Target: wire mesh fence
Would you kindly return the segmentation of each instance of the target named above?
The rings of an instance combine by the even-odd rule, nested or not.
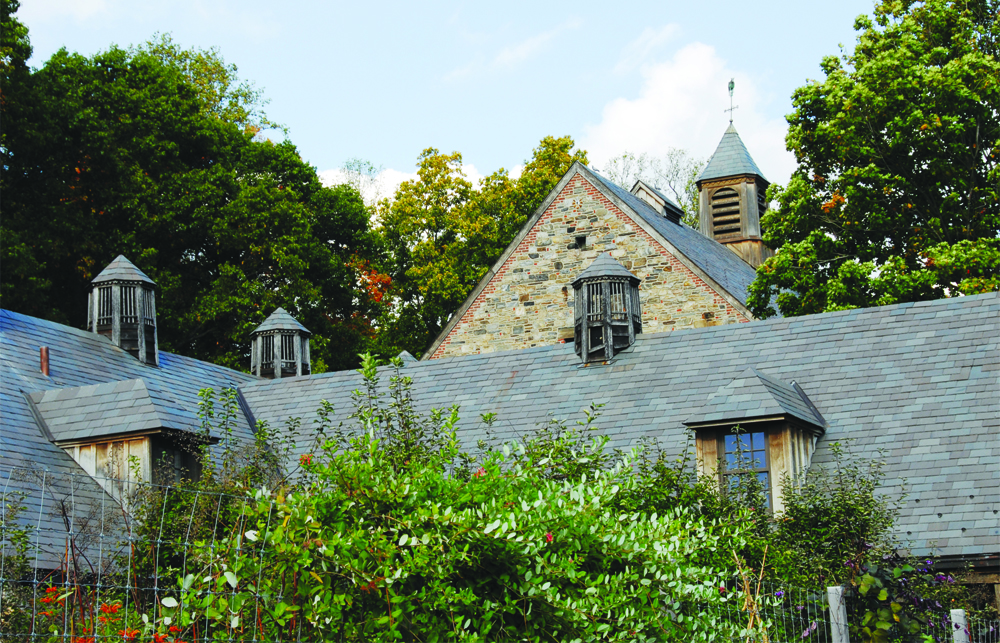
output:
[[[829,643],[833,641],[830,624],[830,610],[826,591],[809,590],[772,583],[764,582],[751,588],[751,592],[741,591],[738,586],[726,591],[731,595],[720,612],[724,620],[736,623],[749,623],[751,618],[761,625],[751,637],[756,641],[771,643]]]
[[[969,624],[969,635],[971,643],[1000,643],[1000,620],[972,620]]]
[[[69,641],[73,643],[132,640],[177,641],[218,640],[208,623],[183,618],[178,600],[185,580],[214,574],[212,554],[220,540],[244,532],[241,516],[250,497],[76,474],[56,474],[46,471],[15,469],[5,471],[2,500],[0,570],[0,641]],[[244,623],[232,619],[228,640],[265,640],[255,635],[250,615],[264,612],[264,597],[257,595],[252,604],[235,607],[236,584],[222,583],[230,589],[207,590],[216,596],[217,610],[229,610]],[[245,542],[237,553],[259,560],[263,543]],[[272,640],[302,640],[294,630],[287,639]],[[280,603],[282,595],[267,598]]]

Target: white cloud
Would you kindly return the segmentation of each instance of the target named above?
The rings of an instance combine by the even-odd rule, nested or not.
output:
[[[506,47],[501,50],[494,60],[495,65],[503,67],[513,66],[530,58],[542,49],[551,41],[564,31],[578,27],[580,23],[578,19],[572,19],[550,30],[541,33],[515,44]]]
[[[646,27],[640,36],[625,47],[614,70],[615,74],[630,71],[643,63],[658,49],[663,45],[672,40],[679,30],[679,26],[675,24],[668,24],[658,28]]]
[[[728,124],[728,117],[724,110],[729,106],[728,80],[736,78],[735,103],[741,107],[735,111],[734,123],[751,155],[769,181],[785,184],[795,166],[793,155],[784,149],[784,138],[787,126],[783,119],[768,118],[760,108],[768,99],[759,88],[754,77],[732,68],[708,45],[694,42],[680,49],[668,61],[642,66],[643,83],[637,98],[616,98],[605,105],[600,123],[586,127],[581,143],[596,167],[600,168],[611,158],[626,151],[661,156],[671,147],[682,148],[697,157],[707,158],[713,153]]]
[[[518,42],[503,47],[489,62],[481,55],[474,56],[471,60],[460,66],[453,69],[443,76],[443,80],[447,82],[482,73],[489,70],[510,69],[528,60],[541,52],[551,42],[564,32],[576,28],[581,24],[579,19],[573,18],[549,30],[540,33]]]

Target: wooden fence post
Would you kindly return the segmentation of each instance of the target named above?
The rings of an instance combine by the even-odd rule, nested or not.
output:
[[[832,643],[849,643],[849,635],[846,603],[844,599],[844,588],[840,586],[827,588],[830,618]]]
[[[968,627],[965,611],[962,609],[952,609],[950,613],[952,625],[952,639],[953,643],[970,643]]]

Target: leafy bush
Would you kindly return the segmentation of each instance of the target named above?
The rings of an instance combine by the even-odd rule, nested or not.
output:
[[[327,450],[308,466],[313,478],[308,488],[276,499],[261,489],[243,515],[245,530],[222,542],[196,544],[197,557],[211,563],[185,577],[180,620],[190,624],[206,618],[217,631],[231,637],[251,626],[291,638],[301,630],[316,640],[370,640],[374,638],[494,640],[662,640],[679,638],[709,640],[736,633],[731,625],[715,622],[705,608],[722,600],[717,589],[728,573],[689,563],[701,550],[722,548],[743,538],[738,528],[697,518],[680,508],[662,515],[624,514],[610,508],[620,493],[635,493],[639,483],[627,458],[611,469],[575,481],[546,479],[544,462],[510,449],[489,454],[468,481],[448,472],[459,452],[452,446],[410,467],[397,471],[378,441],[363,433],[344,451]],[[266,608],[256,618],[257,595]],[[245,555],[248,545],[257,555]]]

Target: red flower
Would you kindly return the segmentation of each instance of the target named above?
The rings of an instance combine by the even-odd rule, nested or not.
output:
[[[157,633],[153,633],[152,636],[154,643],[166,643],[167,639],[167,635]]]
[[[477,478],[484,476],[486,473],[485,469],[483,467],[479,467],[478,470],[472,475]]]
[[[301,456],[300,457],[300,465],[305,466],[312,464],[312,454],[306,454]]]
[[[120,609],[121,605],[117,603],[113,604],[102,604],[100,608],[100,612],[107,614],[115,614]]]
[[[118,632],[119,635],[123,637],[123,639],[129,641],[134,640],[139,633],[139,629],[129,629],[127,628]]]
[[[59,589],[56,587],[50,587],[46,589],[46,593],[50,594],[53,593],[58,593]]]
[[[176,626],[170,626],[168,630],[171,633],[177,633],[181,632],[181,628],[180,628]]]
[[[718,589],[720,594],[725,594],[727,591],[725,587],[724,586],[720,586]]]
[[[553,535],[551,532],[547,532],[545,536],[546,542],[549,543],[553,542]]]

